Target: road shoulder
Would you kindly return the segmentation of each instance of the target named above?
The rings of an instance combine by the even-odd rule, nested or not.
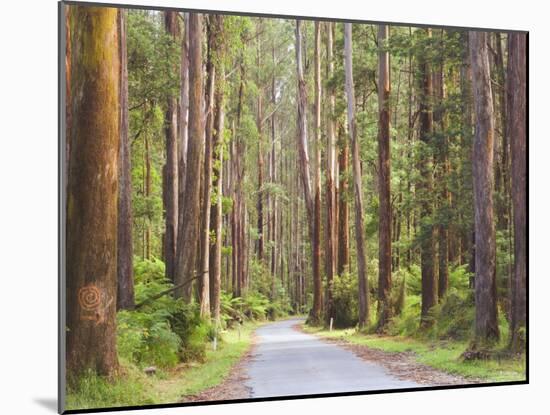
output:
[[[476,379],[468,379],[464,377],[447,373],[417,362],[415,352],[389,352],[350,342],[343,338],[326,337],[319,333],[314,333],[304,330],[303,324],[297,324],[292,327],[301,332],[314,335],[324,341],[330,343],[335,344],[354,353],[358,357],[367,362],[381,365],[392,375],[401,380],[412,381],[422,385],[429,386],[460,385],[481,383]]]

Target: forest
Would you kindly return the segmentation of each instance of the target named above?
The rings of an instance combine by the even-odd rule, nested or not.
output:
[[[253,343],[253,331],[270,321],[280,321],[295,315],[303,320],[300,330],[322,338],[338,335],[352,342],[370,341],[388,349],[407,342],[445,357],[425,364],[481,382],[525,379],[527,328],[527,33],[276,18],[184,12],[65,5],[62,26],[65,81],[64,114],[66,197],[66,358],[67,406],[71,409],[177,402],[223,382]]]

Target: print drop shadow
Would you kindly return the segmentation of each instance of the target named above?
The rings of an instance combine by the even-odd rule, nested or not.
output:
[[[34,398],[34,402],[43,407],[55,413],[57,413],[57,399],[55,398]]]

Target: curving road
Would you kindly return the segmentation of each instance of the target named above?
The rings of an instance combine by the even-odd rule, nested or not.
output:
[[[256,331],[257,339],[253,358],[246,367],[248,378],[246,385],[251,390],[251,397],[264,397],[317,394],[405,388],[424,386],[413,382],[401,380],[389,374],[382,366],[362,360],[351,352],[334,344],[323,341],[312,335],[300,332],[291,327],[304,319],[290,319],[263,326]]]

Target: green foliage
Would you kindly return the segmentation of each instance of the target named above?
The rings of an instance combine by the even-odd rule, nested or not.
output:
[[[269,305],[269,300],[265,295],[256,292],[252,292],[247,294],[244,298],[243,306],[241,310],[245,318],[252,320],[261,320],[266,318],[268,305]]]
[[[241,297],[233,297],[232,294],[222,291],[220,298],[220,312],[221,318],[225,326],[231,327],[240,322],[244,320],[244,316],[241,312],[242,304],[243,301]]]
[[[388,333],[392,335],[410,336],[413,337],[418,335],[420,322],[421,300],[420,295],[409,295],[405,297],[404,304],[402,308],[401,314],[394,316],[388,326]]]
[[[444,299],[430,310],[430,315],[434,322],[428,334],[431,338],[440,339],[466,340],[471,337],[472,333],[475,315],[475,308],[473,292],[467,291],[460,291],[455,288],[451,288],[448,292]]]
[[[179,44],[167,34],[161,19],[162,14],[154,15],[137,10],[129,10],[128,14],[127,37],[129,80],[129,89],[134,93],[130,95],[140,100],[136,105],[145,99],[158,102],[164,101],[167,95],[177,96],[179,89],[179,72],[172,70],[179,64],[181,49]]]
[[[250,291],[260,293],[266,297],[270,297],[272,293],[273,285],[273,279],[270,273],[268,266],[265,261],[260,261],[256,258],[251,258],[249,263],[250,283]]]
[[[292,308],[290,298],[287,293],[282,283],[279,279],[275,279],[274,290],[273,297],[269,303],[267,309],[267,317],[272,320],[287,316],[292,312]]]
[[[345,273],[344,274],[335,276],[333,282],[334,313],[333,320],[334,327],[342,328],[353,327],[357,325],[358,321],[358,284],[356,275]]]
[[[446,295],[437,305],[433,307],[428,316],[434,323],[427,332],[419,330],[421,305],[421,274],[419,265],[413,265],[408,269],[401,269],[394,279],[394,286],[391,298],[397,299],[395,305],[400,301],[401,313],[395,313],[390,326],[390,334],[417,337],[426,337],[434,339],[448,339],[465,340],[470,336],[474,317],[473,293],[469,287],[469,279],[471,274],[466,270],[466,265],[458,266],[449,270],[449,287]],[[404,294],[396,287],[406,286]]]
[[[412,264],[407,270],[402,270],[401,272],[406,281],[406,285],[407,293],[417,296],[421,295],[422,288],[421,273],[420,266],[416,264]]]
[[[164,311],[149,313],[137,311],[120,311],[117,316],[117,346],[119,351],[119,355],[124,357],[137,364],[146,365],[152,364],[162,367],[171,367],[178,363],[178,352],[180,345],[180,338],[172,331],[169,323],[166,319]]]
[[[197,304],[186,304],[179,300],[177,307],[177,312],[170,315],[169,319],[172,329],[181,340],[182,343],[179,352],[179,356],[182,361],[204,361],[206,354],[206,346],[214,337],[214,329],[212,325],[200,317],[200,310]]]
[[[84,374],[74,383],[68,385],[67,390],[66,409],[86,409],[151,404],[155,403],[149,393],[146,376],[131,365],[121,362],[122,371],[125,372],[124,375],[112,381],[91,372]]]
[[[288,315],[292,310],[289,299],[279,280],[269,282],[266,278],[258,278],[256,281],[258,284],[251,288],[244,297],[234,297],[229,293],[222,291],[220,302],[221,317],[225,327],[232,327],[236,324],[246,321],[261,321],[267,319],[273,320]],[[256,272],[263,270],[266,267],[257,261],[251,261],[251,265],[255,263]],[[268,295],[272,297],[271,300]]]
[[[121,364],[120,376],[110,380],[90,372],[79,378],[77,382],[68,386],[66,404],[68,409],[80,409],[137,405],[172,403],[179,401],[184,396],[188,396],[219,384],[227,377],[235,363],[239,361],[250,346],[252,333],[255,328],[254,324],[246,323],[237,330],[224,331],[219,337],[220,343],[216,352],[208,348],[204,364],[188,366],[184,371],[171,371],[161,372],[157,371],[157,375],[150,377],[146,375],[136,366],[122,359]]]
[[[143,365],[153,364],[162,367],[171,367],[178,363],[178,354],[181,344],[181,338],[172,331],[169,318],[178,312],[178,301],[167,295],[149,303],[136,310],[122,310],[117,315],[117,343],[119,355],[131,362]],[[151,297],[170,288],[172,284],[164,278],[164,264],[158,259],[137,261],[134,268],[136,301],[138,304]]]
[[[467,270],[468,266],[467,264],[462,264],[464,265],[457,266],[449,270],[449,289],[453,288],[460,292],[468,291],[470,290],[469,285],[470,278],[472,277],[472,274]]]
[[[186,304],[181,300],[176,300],[170,295],[165,295],[153,301],[142,303],[145,301],[172,287],[172,283],[164,278],[164,263],[156,258],[152,260],[136,260],[134,268],[136,304],[144,303],[141,307],[133,311],[124,310],[120,311],[117,316],[118,323],[117,342],[119,355],[127,360],[140,366],[155,365],[161,367],[174,367],[179,361],[204,360],[206,345],[213,336],[210,324],[201,319],[198,308],[196,304]]]
[[[407,297],[406,277],[401,275],[397,272],[393,277],[393,283],[391,289],[391,300],[393,308],[393,315],[397,316],[401,315],[402,312],[405,307],[406,295]]]
[[[269,301],[263,294],[255,292],[248,293],[245,297],[234,297],[230,294],[222,292],[221,297],[221,302],[220,306],[222,319],[229,328],[238,323],[241,323],[246,320],[266,320]]]

